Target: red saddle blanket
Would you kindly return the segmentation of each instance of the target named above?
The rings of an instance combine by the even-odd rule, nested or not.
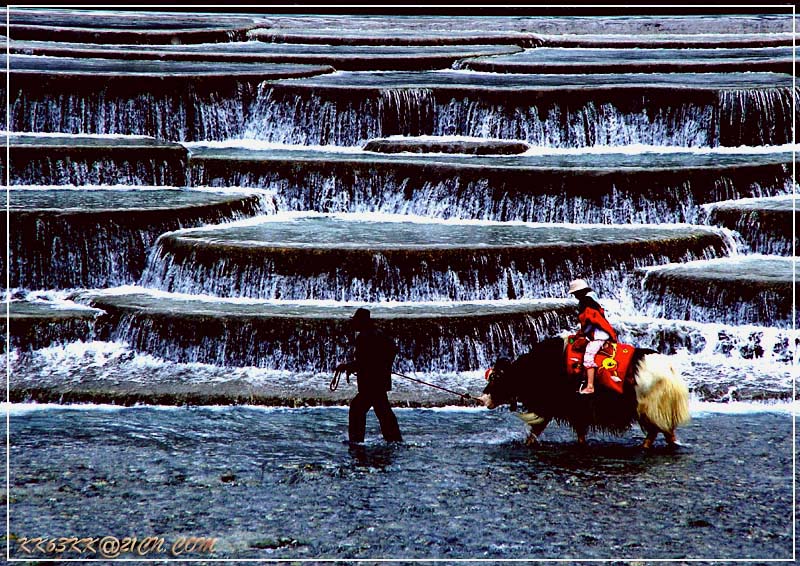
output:
[[[629,372],[631,359],[635,349],[632,345],[611,342],[607,341],[595,356],[595,361],[598,367],[595,376],[595,384],[605,387],[622,394],[625,381],[633,382],[632,372]],[[583,363],[584,352],[588,341],[585,337],[576,335],[569,335],[565,351],[566,355],[566,367],[568,375],[580,376],[585,374]]]

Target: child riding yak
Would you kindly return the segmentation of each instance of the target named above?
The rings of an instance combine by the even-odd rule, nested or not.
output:
[[[586,347],[583,359],[583,364],[586,370],[586,386],[578,390],[582,394],[594,394],[594,380],[597,368],[595,357],[606,341],[618,342],[617,333],[607,320],[603,309],[596,299],[594,293],[585,280],[577,279],[570,283],[569,292],[579,300],[579,313],[580,329],[577,333],[584,335],[589,341]]]

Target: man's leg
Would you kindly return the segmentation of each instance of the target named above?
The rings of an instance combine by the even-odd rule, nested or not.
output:
[[[350,442],[363,442],[365,437],[366,417],[371,405],[371,401],[363,393],[358,393],[351,401],[349,413],[349,438]]]
[[[380,424],[381,429],[384,439],[388,442],[402,442],[402,437],[397,419],[393,412],[386,393],[383,392],[373,395],[373,407]]]

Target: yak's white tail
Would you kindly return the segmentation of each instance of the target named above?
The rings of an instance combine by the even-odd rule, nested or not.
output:
[[[674,431],[676,427],[689,421],[689,393],[688,388],[681,376],[674,368],[668,357],[660,354],[648,354],[638,364],[636,376],[636,392],[638,404],[637,409],[638,414],[646,418],[659,429],[666,432]]]

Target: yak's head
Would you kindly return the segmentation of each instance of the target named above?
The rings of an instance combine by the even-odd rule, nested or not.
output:
[[[485,376],[488,382],[480,399],[487,408],[491,409],[504,404],[510,404],[512,411],[516,410],[516,394],[514,390],[514,380],[509,376],[512,362],[505,358],[501,358],[496,361],[493,367],[487,370]]]

